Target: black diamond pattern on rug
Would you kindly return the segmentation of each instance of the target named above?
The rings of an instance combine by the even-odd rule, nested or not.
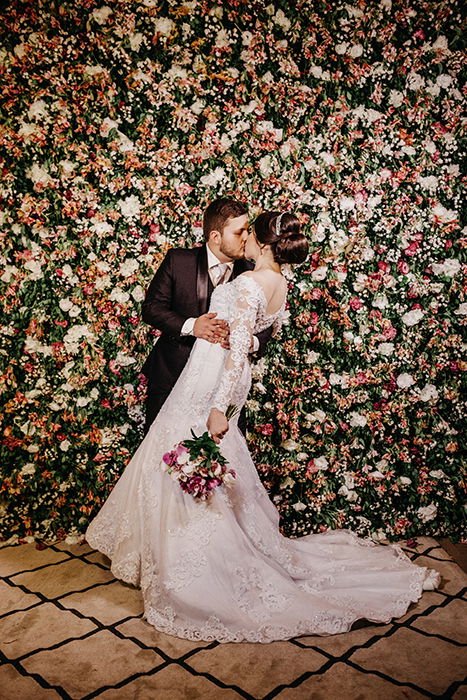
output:
[[[2,602],[0,617],[0,700],[36,700],[62,698],[75,700],[108,699],[121,700],[169,698],[173,700],[228,700],[241,697],[250,700],[316,700],[332,698],[359,699],[446,698],[467,699],[467,687],[464,677],[467,664],[467,577],[445,548],[432,538],[419,538],[416,548],[403,547],[416,563],[437,569],[443,577],[440,589],[424,593],[419,603],[412,605],[405,616],[385,626],[359,621],[349,633],[329,637],[309,636],[268,644],[240,644],[196,643],[164,635],[142,620],[141,592],[116,580],[110,572],[107,559],[87,546],[61,543],[39,550],[32,544],[0,548],[0,598]]]

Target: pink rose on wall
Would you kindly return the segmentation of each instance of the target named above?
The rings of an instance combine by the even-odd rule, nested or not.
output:
[[[357,311],[363,307],[363,303],[360,298],[355,297],[351,299],[350,298],[349,304],[350,308],[355,311]]]

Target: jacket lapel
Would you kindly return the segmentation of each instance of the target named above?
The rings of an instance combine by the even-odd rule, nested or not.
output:
[[[233,266],[232,273],[230,279],[232,280],[247,270],[251,269],[253,266],[248,263],[245,259],[240,259],[235,261]]]
[[[202,245],[198,249],[196,284],[196,290],[199,313],[201,315],[208,312],[210,298],[214,287],[213,286],[208,271],[208,262],[207,258],[206,245]],[[230,279],[232,280],[246,270],[254,267],[243,259],[235,261]]]
[[[208,308],[210,295],[212,292],[212,284],[209,277],[207,258],[206,245],[199,247],[197,266],[196,290],[198,303],[199,313],[201,315],[207,312]]]

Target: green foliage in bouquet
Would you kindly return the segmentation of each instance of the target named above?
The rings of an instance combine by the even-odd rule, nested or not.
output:
[[[213,440],[207,431],[198,436],[191,429],[192,439],[186,439],[182,442],[189,451],[192,458],[196,459],[200,457],[204,458],[209,464],[214,461],[220,464],[226,464],[227,460],[223,456],[218,445]]]

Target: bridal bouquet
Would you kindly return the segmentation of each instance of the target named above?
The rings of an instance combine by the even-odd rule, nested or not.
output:
[[[222,485],[229,486],[235,481],[236,475],[235,470],[229,468],[228,462],[221,453],[218,446],[206,431],[201,436],[197,436],[191,431],[193,439],[185,439],[174,447],[171,451],[164,454],[162,458],[162,469],[172,475],[173,479],[179,482],[181,488],[198,500],[207,500],[215,488]],[[236,411],[233,407],[228,406],[227,419],[233,416]]]
[[[215,488],[223,484],[228,486],[234,482],[236,475],[234,469],[229,469],[227,460],[222,456],[218,447],[207,432],[197,437],[192,431],[193,439],[186,439],[175,446],[173,450],[163,455],[162,468],[179,481],[180,486],[185,492],[190,493],[195,499],[207,500]]]

